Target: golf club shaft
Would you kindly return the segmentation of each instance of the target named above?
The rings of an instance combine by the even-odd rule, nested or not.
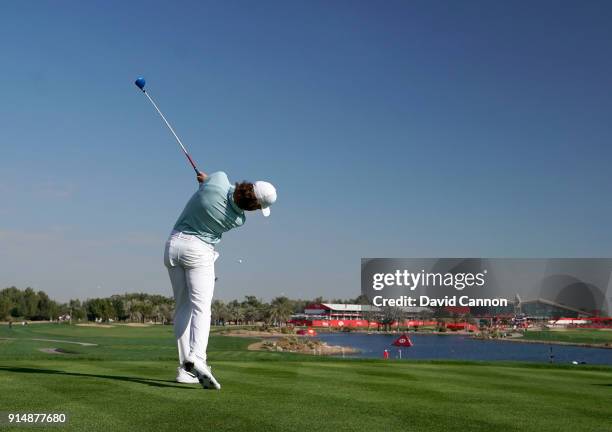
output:
[[[147,92],[143,89],[142,91],[147,97],[163,120],[175,138],[196,173],[197,174],[201,174],[200,173],[191,157],[172,127],[158,107],[157,105]]]

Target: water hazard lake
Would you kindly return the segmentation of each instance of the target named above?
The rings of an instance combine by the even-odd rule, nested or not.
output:
[[[401,358],[406,359],[437,359],[490,361],[495,360],[516,361],[549,362],[552,348],[553,359],[554,363],[568,364],[574,361],[590,364],[601,364],[612,365],[612,349],[594,348],[543,343],[521,343],[499,340],[480,340],[462,335],[446,335],[418,334],[410,333],[409,335],[414,345],[409,348],[401,348]],[[389,349],[390,358],[399,358],[400,354],[399,349],[391,344],[400,335],[353,333],[321,333],[317,337],[331,345],[338,345],[354,347],[361,351],[357,354],[351,354],[350,357],[365,358],[382,358],[384,349]]]

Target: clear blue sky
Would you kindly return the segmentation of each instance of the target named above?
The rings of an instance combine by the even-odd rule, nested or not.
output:
[[[570,1],[398,1],[68,2],[1,2],[0,11],[0,286],[34,286],[61,300],[136,291],[171,294],[162,260],[164,240],[197,183],[174,141],[133,81],[140,74],[203,170],[225,170],[233,180],[264,179],[277,183],[279,199],[269,219],[251,213],[245,226],[226,235],[219,249],[217,298],[229,299],[251,294],[267,299],[283,293],[293,297],[347,297],[359,294],[360,257],[436,257],[443,256],[552,257],[612,256],[612,164],[612,2]]]

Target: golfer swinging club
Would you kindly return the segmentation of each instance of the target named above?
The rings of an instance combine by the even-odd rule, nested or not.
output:
[[[264,181],[237,183],[233,186],[224,172],[218,172],[208,175],[199,171],[196,178],[200,184],[198,189],[190,199],[178,219],[166,244],[164,256],[164,261],[169,273],[176,305],[174,323],[174,329],[177,340],[180,364],[178,368],[176,381],[180,383],[199,383],[205,388],[221,389],[221,385],[215,378],[206,362],[206,355],[211,319],[211,305],[215,281],[214,263],[219,256],[214,247],[221,239],[223,233],[243,225],[246,219],[245,211],[261,210],[266,218],[270,213],[270,206],[276,201],[277,195],[273,185]]]

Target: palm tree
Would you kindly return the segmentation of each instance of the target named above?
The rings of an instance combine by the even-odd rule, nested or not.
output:
[[[173,317],[174,309],[172,305],[167,303],[162,303],[159,307],[159,312],[161,317],[162,323],[163,324],[165,324],[173,320]]]
[[[229,315],[227,306],[220,300],[214,300],[211,305],[211,321],[217,325],[221,325],[220,324],[224,325],[227,320]]]
[[[144,317],[142,313],[142,302],[135,299],[133,299],[128,301],[126,306],[129,316],[130,321],[137,322],[144,321]]]
[[[254,320],[256,312],[256,311],[252,306],[248,305],[247,305],[243,307],[243,314],[246,324],[250,325]]]
[[[150,320],[153,314],[153,312],[154,308],[152,303],[147,299],[142,304],[142,310],[141,308],[142,314],[142,323],[144,323],[146,319]]]
[[[272,301],[270,306],[269,313],[271,320],[276,324],[282,326],[291,316],[293,309],[291,302],[287,297],[282,296],[276,298]]]
[[[160,306],[158,304],[154,304],[152,308],[152,315],[154,318],[155,323],[159,322],[158,321],[158,320],[163,322]]]
[[[234,300],[228,304],[228,316],[230,321],[234,321],[237,326],[240,322],[241,324],[244,319],[244,313],[243,309],[241,305],[237,300]]]

